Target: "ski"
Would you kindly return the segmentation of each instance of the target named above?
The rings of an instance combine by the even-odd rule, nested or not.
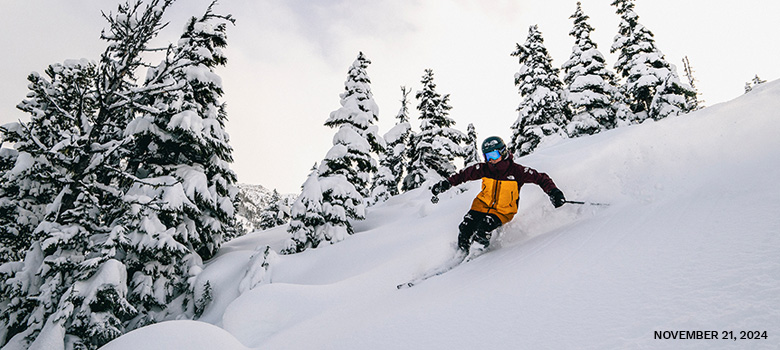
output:
[[[409,281],[408,282],[397,285],[397,289],[403,289],[412,287],[430,278],[441,275],[453,269],[463,263],[471,261],[481,255],[485,253],[488,249],[472,249],[468,254],[460,250],[456,250],[455,256],[448,260],[443,264],[428,271],[420,276]]]
[[[443,264],[432,269],[424,273],[420,276],[409,281],[398,285],[397,289],[409,288],[422,282],[428,279],[442,274],[454,268],[463,262],[468,257],[462,250],[458,250],[455,255],[455,256],[448,260]]]
[[[610,204],[608,203],[598,203],[594,202],[574,201],[568,201],[568,200],[563,203],[582,205],[602,206],[610,206]]]

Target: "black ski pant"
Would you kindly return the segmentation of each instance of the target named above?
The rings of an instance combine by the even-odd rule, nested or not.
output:
[[[472,239],[486,247],[489,245],[492,231],[501,226],[502,224],[499,218],[493,214],[489,214],[473,210],[470,210],[465,216],[459,227],[458,245],[460,249],[468,251],[471,245]]]

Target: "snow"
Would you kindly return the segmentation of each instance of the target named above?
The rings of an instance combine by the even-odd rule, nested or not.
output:
[[[543,192],[534,184],[522,187],[519,214],[496,235],[493,250],[472,261],[406,290],[394,287],[439,265],[453,255],[458,225],[479,189],[479,182],[470,182],[440,195],[440,203],[433,205],[430,192],[417,188],[366,210],[366,220],[354,223],[355,234],[340,242],[290,255],[272,255],[267,270],[259,258],[267,245],[278,251],[288,236],[283,226],[228,242],[198,277],[200,283],[210,280],[214,297],[200,321],[171,321],[145,327],[110,342],[104,349],[115,350],[146,348],[183,349],[542,349],[777,349],[780,320],[780,155],[780,117],[780,82],[764,83],[742,97],[688,114],[545,145],[517,162],[549,174],[569,199],[611,203],[608,207],[567,204],[555,210]],[[768,339],[706,340],[654,339],[655,331],[711,331],[721,332],[768,331]]]
[[[213,85],[218,88],[222,88],[222,81],[220,76],[214,73],[210,67],[200,64],[202,65],[195,65],[189,66],[185,69],[185,73],[189,82],[193,82],[197,81],[205,85]],[[201,52],[200,55],[205,55],[205,53]]]
[[[8,176],[17,176],[21,174],[30,170],[35,163],[35,159],[29,153],[25,152],[19,152],[15,163],[13,168],[8,172]]]
[[[196,138],[202,138],[202,132],[204,128],[202,118],[196,111],[190,110],[187,110],[180,112],[171,117],[171,120],[167,126],[169,130],[180,129],[191,132]]]
[[[411,130],[411,125],[407,122],[400,122],[391,128],[383,137],[388,144],[394,143],[397,141]]]
[[[267,277],[271,275],[270,267],[274,265],[276,259],[278,259],[277,255],[269,246],[261,247],[255,251],[255,252],[250,259],[250,263],[245,275],[241,280],[239,286],[239,290],[241,293],[254,288],[260,284],[272,282]]]
[[[339,157],[344,157],[348,150],[354,150],[363,153],[370,153],[370,146],[366,138],[362,136],[351,126],[343,126],[333,135],[333,145],[346,145],[347,149],[341,151],[333,154],[328,154],[328,159],[335,159],[334,156]]]
[[[106,286],[113,286],[123,297],[127,292],[126,288],[127,270],[124,264],[114,259],[109,259],[102,264],[91,278],[85,281],[79,281],[74,283],[73,288],[84,300],[86,304],[90,304],[96,300],[96,296],[99,290]]]
[[[243,346],[232,336],[221,328],[201,322],[191,321],[172,321],[159,323],[152,327],[145,327],[129,333],[122,337],[102,347],[103,350],[139,349],[199,349],[222,350],[235,350],[248,349]]]
[[[53,318],[48,318],[44,327],[40,334],[29,346],[29,350],[65,350],[64,340],[66,331],[59,321],[54,321]],[[12,343],[14,342],[9,342],[10,348],[22,348],[18,345]]]
[[[124,136],[130,136],[136,134],[141,134],[147,132],[154,134],[162,138],[167,141],[171,138],[165,133],[161,132],[160,128],[157,127],[154,123],[154,118],[149,115],[143,115],[145,116],[136,117],[129,123],[124,132]]]
[[[187,198],[196,198],[196,195],[202,197],[206,202],[215,203],[217,199],[217,195],[208,186],[208,180],[204,172],[205,170],[199,165],[197,164],[192,166],[184,165],[177,166],[176,174],[182,181],[181,183],[186,194]]]

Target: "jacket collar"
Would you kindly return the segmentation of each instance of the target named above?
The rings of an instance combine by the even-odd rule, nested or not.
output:
[[[501,174],[505,173],[513,162],[513,157],[511,153],[507,153],[507,156],[503,157],[498,163],[492,164],[486,161],[486,165],[489,170],[495,174]]]

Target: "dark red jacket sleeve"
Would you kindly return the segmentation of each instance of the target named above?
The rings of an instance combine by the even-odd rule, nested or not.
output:
[[[551,178],[545,173],[541,173],[531,168],[518,165],[517,167],[515,176],[521,184],[524,183],[534,183],[541,187],[544,192],[548,193],[557,187]]]
[[[480,179],[485,176],[485,165],[481,163],[478,163],[463,169],[459,172],[449,177],[448,180],[452,186],[456,186],[465,182]]]

